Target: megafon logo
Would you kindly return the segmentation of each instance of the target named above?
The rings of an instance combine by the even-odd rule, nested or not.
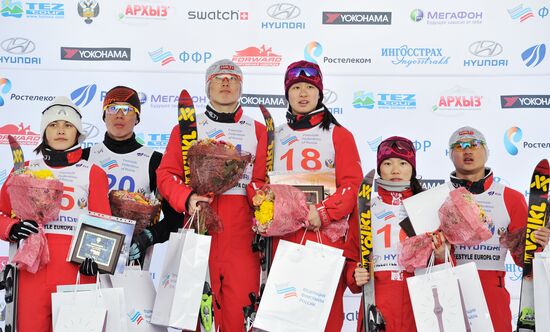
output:
[[[0,93],[1,91],[0,98],[0,106],[3,106],[5,102],[2,96],[3,94],[7,94],[11,89],[12,85],[10,80],[6,78],[0,78]]]
[[[410,14],[410,19],[415,22],[420,22],[424,17],[424,12],[420,9],[413,9]]]
[[[522,135],[522,130],[518,127],[512,127],[507,130],[506,131],[504,135],[504,144],[505,148],[509,154],[514,156],[518,154],[518,149],[513,142],[517,143],[522,139],[523,133]]]
[[[41,139],[41,135],[34,132],[30,130],[30,125],[25,126],[22,122],[17,126],[13,124],[8,124],[0,127],[0,144],[8,144],[8,135],[12,135],[21,145],[37,145]]]
[[[164,66],[172,62],[175,62],[175,59],[171,51],[164,51],[162,47],[154,51],[148,53],[150,57],[155,63],[160,62],[162,66]]]
[[[322,54],[323,50],[322,45],[315,41],[313,41],[305,45],[304,52],[304,57],[306,61],[312,62],[317,64],[318,63],[316,59],[314,58],[318,58]]]
[[[525,7],[525,9],[523,4],[521,4],[513,8],[507,10],[510,16],[513,20],[518,20],[518,18],[520,22],[524,22],[526,20],[530,18],[534,18],[533,10],[529,7]]]
[[[88,105],[91,101],[95,95],[97,88],[96,84],[92,84],[90,85],[86,85],[78,88],[72,92],[71,91],[70,97],[73,102],[78,106],[80,107],[84,107]]]
[[[544,44],[538,44],[540,45],[535,45],[529,48],[522,52],[521,57],[527,67],[535,67],[540,64],[543,60],[545,56],[546,50],[546,45]]]
[[[4,0],[1,3],[1,8],[0,12],[1,16],[6,17],[10,17],[21,18],[23,13],[22,2],[18,1]]]
[[[128,311],[127,315],[132,323],[134,323],[137,325],[139,325],[144,319],[141,313],[134,308],[129,312]]]
[[[266,47],[266,45],[262,45],[260,48],[252,46],[236,52],[232,59],[232,61],[241,66],[279,66],[282,60],[282,56],[277,54],[273,53],[271,47]]]

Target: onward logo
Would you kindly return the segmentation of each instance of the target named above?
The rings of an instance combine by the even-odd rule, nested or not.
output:
[[[288,283],[287,283],[280,285],[276,285],[276,293],[280,295],[285,299],[293,297],[297,297],[296,287],[292,286],[289,286]]]
[[[226,11],[217,10],[215,11],[188,11],[188,20],[206,20],[215,21],[219,20],[224,21],[231,21],[248,20],[249,16],[248,12],[241,12],[236,10]]]
[[[444,55],[443,48],[433,48],[421,47],[423,48],[410,47],[407,45],[403,45],[396,48],[381,48],[381,56],[393,58],[392,64],[397,65],[403,65],[406,67],[413,65],[447,65],[451,56]]]
[[[544,44],[538,44],[540,45],[535,45],[529,48],[522,52],[521,57],[526,67],[535,67],[541,63],[544,60],[546,51],[546,45]]]
[[[550,108],[550,95],[507,95],[505,96],[501,96],[501,108],[505,109],[512,108]]]
[[[132,2],[134,3],[128,4],[124,7],[123,12],[119,13],[118,17],[120,21],[131,20],[164,20],[168,18],[170,7],[166,5],[152,4],[149,2]]]
[[[70,97],[73,102],[78,106],[80,107],[84,107],[88,105],[91,101],[95,95],[97,88],[96,84],[92,84],[88,85],[85,85],[76,89],[70,93]]]
[[[505,148],[509,154],[514,156],[518,154],[518,149],[514,144],[513,142],[517,143],[522,139],[523,133],[522,135],[522,130],[518,127],[512,127],[507,130],[506,131],[504,135],[504,144]]]
[[[23,13],[23,9],[22,2],[18,1],[4,0],[1,3],[0,15],[3,17],[8,17],[21,18]]]
[[[210,131],[207,131],[207,136],[212,139],[219,139],[225,136],[224,132],[220,129],[214,129]]]
[[[529,7],[524,7],[524,3],[519,5],[513,8],[507,10],[510,16],[513,20],[519,20],[520,22],[524,22],[530,18],[534,18],[533,10]]]
[[[375,104],[374,98],[374,94],[371,92],[361,91],[357,91],[353,93],[355,94],[354,95],[352,104],[354,108],[358,108],[373,109]]]
[[[0,78],[0,106],[2,106],[6,103],[5,102],[2,96],[4,94],[6,94],[11,90],[12,86],[11,82],[9,79],[5,78]]]
[[[272,67],[281,65],[282,57],[283,56],[273,53],[271,47],[266,47],[266,45],[262,45],[260,48],[252,46],[236,52],[232,59],[232,61],[241,66],[267,66]]]
[[[131,311],[127,313],[127,315],[131,322],[137,324],[135,325],[139,325],[144,319],[141,313],[135,309],[132,309]]]
[[[8,144],[8,135],[12,135],[21,145],[38,145],[41,139],[41,135],[30,130],[30,125],[25,126],[22,122],[17,126],[13,124],[8,124],[0,127],[0,144]]]
[[[80,0],[77,5],[78,13],[80,17],[84,18],[84,22],[87,24],[91,24],[93,22],[92,18],[96,18],[99,14],[100,10],[100,7],[98,2],[94,0]]]
[[[322,12],[322,23],[325,24],[352,25],[391,25],[392,12]]]
[[[53,19],[60,19],[64,18],[64,4],[60,3],[50,3],[26,2],[27,8],[25,12],[28,18]]]
[[[162,47],[158,49],[148,53],[152,61],[156,63],[160,62],[162,67],[172,62],[176,61],[171,51],[164,51]]]
[[[298,142],[297,136],[293,135],[288,135],[280,140],[281,143],[286,146],[289,146],[296,142]]]
[[[7,170],[6,169],[2,169],[1,171],[0,169],[0,186],[3,185],[7,178],[8,174]]]
[[[302,21],[300,22],[292,21],[300,15],[301,11],[299,7],[293,4],[287,3],[278,3],[270,6],[266,11],[267,15],[275,21],[261,22],[261,29],[290,29],[294,30],[301,29],[301,30],[305,29],[306,24]]]

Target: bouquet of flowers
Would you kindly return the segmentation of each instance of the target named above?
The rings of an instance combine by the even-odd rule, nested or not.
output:
[[[25,241],[23,246],[19,248],[13,260],[19,267],[28,271],[34,273],[49,262],[49,252],[46,239],[43,228],[43,225],[51,221],[56,220],[59,214],[63,192],[63,183],[55,179],[53,173],[49,170],[31,170],[28,168],[23,168],[12,175],[6,184],[11,203],[12,209],[16,216],[24,220],[35,220],[39,225],[39,232],[36,234],[31,234]]]
[[[239,181],[242,177],[246,167],[250,163],[252,158],[251,154],[239,150],[229,142],[219,141],[211,139],[206,139],[195,142],[189,149],[187,154],[190,167],[190,185],[197,194],[203,196],[211,196],[221,194],[237,185]],[[223,228],[222,222],[207,202],[200,202],[201,211],[199,221],[199,229],[206,229],[210,232],[221,232]]]
[[[439,229],[444,235],[448,242],[452,244],[458,244],[470,246],[477,245],[490,238],[492,234],[489,228],[492,227],[492,222],[475,200],[473,195],[464,188],[460,187],[450,192],[449,196],[442,205],[439,210],[439,218],[441,223]],[[427,263],[432,251],[431,242],[431,233],[425,233],[406,239],[401,246],[398,260],[400,265],[411,271],[418,267],[424,267]]]
[[[147,227],[153,224],[158,219],[161,207],[160,201],[152,193],[150,198],[146,198],[143,194],[135,192],[130,192],[126,190],[112,190],[109,194],[109,200],[112,213],[113,216],[128,219],[135,220],[136,224],[133,235],[136,235],[140,233]]]
[[[253,199],[253,203],[255,210],[255,215],[253,229],[257,232],[264,236],[280,236],[292,233],[303,227],[309,226],[308,218],[309,212],[309,207],[307,206],[305,194],[301,190],[289,185],[283,185],[271,184],[265,186],[261,190],[257,190]]]
[[[513,257],[515,262],[521,262],[524,260],[524,256],[526,237],[526,227],[519,227],[521,228],[511,231],[505,230],[501,232],[499,229],[499,242],[501,247],[508,248],[512,257]]]

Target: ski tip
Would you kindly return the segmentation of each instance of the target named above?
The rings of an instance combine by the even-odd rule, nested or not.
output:
[[[366,175],[366,177],[370,177],[374,178],[376,170],[375,172],[375,169],[371,169]]]
[[[535,172],[546,173],[546,175],[549,171],[550,165],[548,159],[544,158],[545,159],[541,159],[537,164],[535,168]]]
[[[10,145],[15,144],[13,143],[17,143],[16,139],[10,134],[8,136],[8,141]]]
[[[193,101],[189,93],[186,89],[183,89],[180,93],[178,101],[178,107],[193,107],[194,109]]]

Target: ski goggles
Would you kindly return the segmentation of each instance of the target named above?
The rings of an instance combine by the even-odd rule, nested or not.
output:
[[[123,115],[128,115],[128,114],[133,112],[137,114],[140,114],[139,110],[135,107],[131,105],[125,104],[109,104],[104,107],[104,111],[108,114],[114,115],[118,114],[119,111],[122,111]]]
[[[455,151],[463,151],[468,148],[472,150],[476,150],[486,144],[485,143],[485,142],[481,140],[475,139],[468,141],[459,141],[450,145],[450,148]]]
[[[228,74],[219,74],[211,77],[211,81],[215,83],[220,85],[225,81],[227,80],[228,84],[232,85],[237,83],[240,82],[240,78],[238,75]]]
[[[311,77],[318,77],[322,78],[322,76],[320,72],[315,68],[307,67],[299,67],[297,68],[293,68],[287,71],[286,75],[286,79],[296,78],[300,76]]]
[[[412,143],[409,141],[401,140],[398,139],[394,140],[387,140],[380,143],[378,147],[378,151],[385,149],[391,149],[395,151],[402,152],[408,152],[412,151],[416,152],[416,150]]]

